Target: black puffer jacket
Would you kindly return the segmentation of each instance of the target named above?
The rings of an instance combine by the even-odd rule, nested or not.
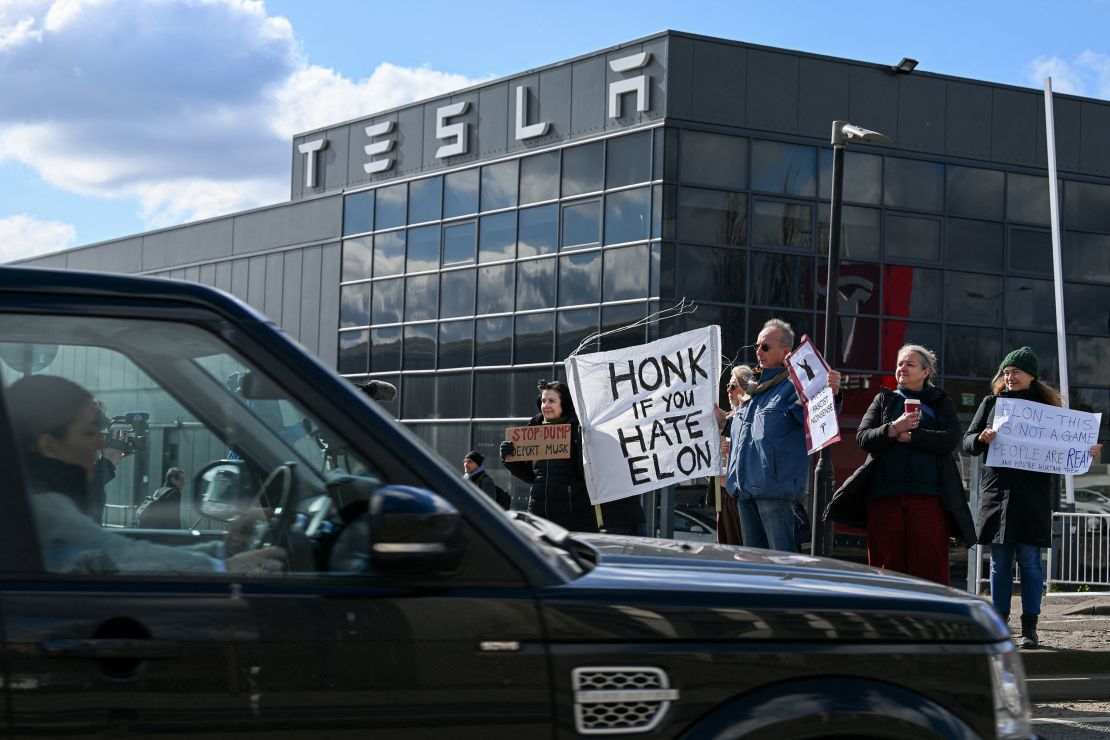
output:
[[[1051,543],[1051,520],[1054,483],[1052,474],[983,465],[981,470],[979,503],[976,518],[977,541],[981,544],[1011,544],[1018,543],[1047,548]],[[984,398],[963,439],[962,448],[967,455],[986,455],[989,447],[978,440],[979,433],[992,425],[997,396],[991,395]],[[1043,403],[1043,399],[1034,388],[1027,391],[1011,392],[1003,390],[1002,396]]]

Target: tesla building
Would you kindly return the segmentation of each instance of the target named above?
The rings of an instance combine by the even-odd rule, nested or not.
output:
[[[571,351],[619,348],[707,324],[720,324],[728,361],[754,361],[749,346],[768,317],[783,317],[822,346],[833,119],[885,133],[894,143],[853,145],[846,154],[841,265],[837,288],[840,352],[831,362],[848,374],[844,427],[853,428],[880,383],[890,378],[897,349],[910,340],[937,350],[941,381],[968,420],[1003,354],[1017,345],[1034,347],[1050,380],[1058,381],[1043,94],[1039,91],[665,31],[623,45],[294,137],[290,202],[27,260],[24,264],[163,275],[217,286],[261,309],[325,362],[353,380],[380,378],[400,388],[391,411],[450,461],[475,448],[494,457],[505,427],[535,413],[536,379],[562,377],[561,362]],[[1057,95],[1055,109],[1063,236],[1063,269],[1072,407],[1102,412],[1106,439],[1110,395],[1110,102]],[[697,311],[657,322],[642,321],[686,298]],[[837,465],[855,463],[862,457],[848,441]],[[507,485],[507,472],[495,465],[492,472]],[[636,328],[588,338],[639,322]]]

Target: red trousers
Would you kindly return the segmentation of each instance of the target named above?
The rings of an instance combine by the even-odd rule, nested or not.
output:
[[[898,571],[945,585],[949,583],[948,519],[939,496],[908,494],[895,494],[869,499],[867,512],[868,562],[871,566]]]

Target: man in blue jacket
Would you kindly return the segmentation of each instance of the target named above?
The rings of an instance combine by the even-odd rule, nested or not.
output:
[[[737,500],[744,545],[793,552],[797,551],[794,535],[796,525],[790,505],[805,495],[806,483],[810,469],[804,428],[805,410],[785,366],[785,360],[794,345],[794,332],[789,324],[779,319],[770,319],[763,327],[755,346],[759,366],[731,426],[726,483],[727,492]],[[831,369],[828,374],[828,383],[834,394],[839,394],[841,374]]]

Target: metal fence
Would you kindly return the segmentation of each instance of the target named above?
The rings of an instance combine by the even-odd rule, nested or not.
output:
[[[1049,588],[1054,583],[1096,586],[1110,586],[1110,514],[1055,512],[1053,516],[1053,547],[1049,548],[1046,581]]]

